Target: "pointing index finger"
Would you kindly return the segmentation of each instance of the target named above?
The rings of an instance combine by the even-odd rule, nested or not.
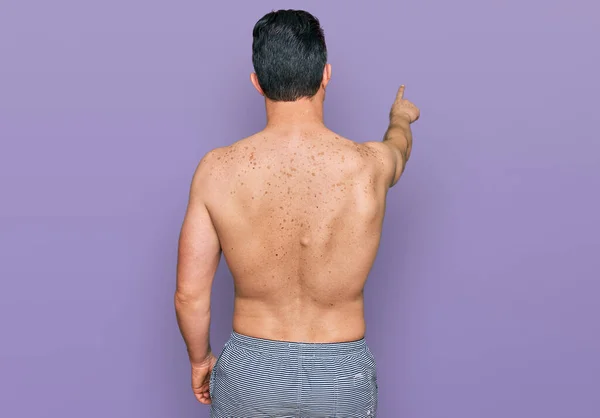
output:
[[[405,88],[405,85],[401,85],[397,93],[397,95],[396,99],[399,100],[403,99],[404,92]]]

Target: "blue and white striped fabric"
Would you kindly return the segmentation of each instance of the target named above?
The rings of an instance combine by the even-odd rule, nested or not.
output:
[[[376,417],[378,398],[376,363],[364,339],[350,342],[334,343],[297,343],[260,339],[233,332],[220,355],[210,377],[211,418],[311,417]]]

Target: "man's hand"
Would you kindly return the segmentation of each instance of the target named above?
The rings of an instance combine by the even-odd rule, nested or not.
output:
[[[205,361],[199,364],[192,364],[192,389],[198,401],[205,405],[211,404],[210,391],[209,392],[210,378],[211,374],[217,359],[211,352],[209,354]]]
[[[397,93],[397,95],[390,112],[390,121],[393,122],[400,118],[405,118],[408,120],[409,124],[414,122],[419,119],[420,113],[419,109],[412,103],[408,100],[404,98],[404,94],[405,86],[401,85]]]

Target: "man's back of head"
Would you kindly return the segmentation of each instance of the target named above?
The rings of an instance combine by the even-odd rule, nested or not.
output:
[[[284,102],[295,101],[302,98],[311,98],[318,92],[322,82],[324,70],[327,63],[327,50],[323,31],[317,18],[305,11],[297,10],[281,10],[268,13],[255,24],[253,32],[252,59],[258,83],[266,98],[275,102]]]

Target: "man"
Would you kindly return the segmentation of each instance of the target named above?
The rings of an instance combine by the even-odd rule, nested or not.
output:
[[[211,417],[334,417],[375,416],[377,407],[376,363],[364,340],[363,289],[378,249],[388,189],[397,182],[410,155],[412,140],[410,124],[419,118],[419,109],[403,98],[404,86],[400,88],[390,113],[390,124],[383,141],[356,143],[328,130],[323,123],[323,101],[331,74],[324,37],[318,20],[305,11],[283,10],[267,14],[257,22],[253,32],[253,86],[265,97],[267,122],[264,130],[229,146],[209,151],[200,162],[192,180],[189,202],[180,237],[175,302],[179,326],[186,343],[192,368],[192,387],[199,402],[211,405]],[[210,304],[211,285],[222,251],[236,285],[233,332],[217,360],[209,345]]]

